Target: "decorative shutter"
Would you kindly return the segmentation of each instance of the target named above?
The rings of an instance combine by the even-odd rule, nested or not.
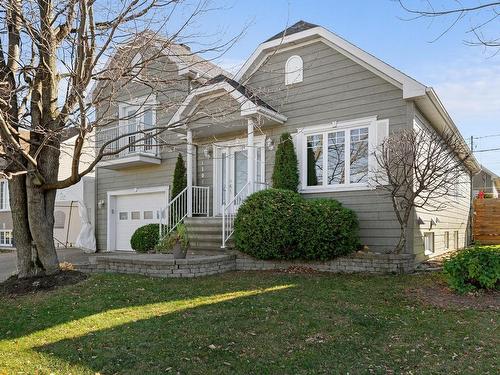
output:
[[[375,157],[375,153],[379,151],[379,147],[383,142],[389,135],[389,119],[385,119],[381,120],[375,121],[374,120],[372,128],[374,130],[371,136],[370,135],[371,151],[369,156],[370,170],[371,168],[372,178],[374,173],[379,174],[379,177],[382,177],[382,181],[385,180],[383,175],[380,175],[381,169],[378,165]]]

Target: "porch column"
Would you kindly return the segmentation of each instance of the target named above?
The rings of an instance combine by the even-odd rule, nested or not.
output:
[[[247,137],[247,181],[249,185],[249,189],[248,190],[249,194],[253,194],[255,187],[255,158],[254,135],[254,130],[255,120],[252,118],[248,118]]]
[[[192,190],[193,182],[193,152],[192,135],[192,131],[188,129],[187,132],[187,157],[186,166],[187,172],[186,170],[187,180],[187,216],[192,218],[192,208],[193,188]]]

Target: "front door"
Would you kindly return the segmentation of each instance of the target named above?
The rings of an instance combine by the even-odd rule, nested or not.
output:
[[[222,207],[231,202],[234,197],[243,189],[245,188],[248,180],[248,163],[246,146],[242,145],[216,147],[214,155],[215,178],[214,185],[214,213],[219,216],[222,212]],[[253,180],[259,183],[263,183],[264,169],[264,150],[263,145],[256,145],[255,175]]]

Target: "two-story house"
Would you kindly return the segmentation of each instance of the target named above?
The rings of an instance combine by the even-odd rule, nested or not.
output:
[[[260,44],[235,76],[220,73],[191,90],[175,111],[145,115],[137,121],[146,124],[153,121],[176,127],[168,133],[185,141],[172,152],[136,150],[109,161],[97,170],[98,212],[98,248],[104,250],[129,250],[132,230],[140,224],[165,220],[170,226],[172,217],[211,216],[205,219],[191,222],[214,227],[219,225],[222,229],[218,237],[200,241],[208,247],[217,244],[225,245],[230,238],[234,216],[239,204],[251,193],[269,186],[274,165],[274,157],[280,135],[285,132],[292,133],[299,162],[300,182],[299,192],[308,198],[325,197],[336,199],[356,212],[360,221],[361,241],[373,252],[389,252],[399,239],[399,227],[389,198],[370,183],[372,170],[377,167],[372,152],[393,130],[418,128],[433,132],[458,130],[433,89],[422,84],[323,27],[301,21]],[[440,253],[452,247],[463,247],[467,240],[469,225],[471,175],[480,168],[472,158],[464,168],[464,178],[459,187],[461,193],[451,198],[454,206],[442,211],[429,213],[424,210],[416,212],[410,228],[413,234],[407,243],[407,251],[415,254],[417,260]],[[187,170],[187,189],[174,201],[169,200],[168,187],[171,181],[175,156],[178,151],[185,153]]]

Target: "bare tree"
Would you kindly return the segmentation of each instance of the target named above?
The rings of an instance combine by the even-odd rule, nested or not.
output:
[[[185,81],[172,74],[172,64],[156,63],[161,58],[185,55],[186,69],[204,63],[196,58],[198,53],[219,57],[237,40],[237,36],[226,41],[211,36],[211,40],[196,32],[196,26],[207,12],[214,9],[208,1],[190,2],[183,0],[123,0],[119,1],[71,0],[5,0],[0,3],[0,156],[4,163],[2,174],[9,179],[10,203],[13,219],[13,232],[17,249],[19,277],[26,277],[42,272],[50,274],[60,271],[53,238],[54,212],[56,190],[68,187],[78,182],[104,158],[118,154],[127,148],[139,145],[152,145],[150,140],[167,130],[167,126],[154,126],[147,129],[131,129],[99,143],[97,149],[85,146],[99,130],[119,121],[134,117],[147,110],[147,100],[162,94],[162,102],[155,102],[156,110],[172,113],[184,98],[179,87]],[[72,161],[70,177],[58,179],[59,158],[62,151],[61,144],[69,134],[77,136],[71,153]],[[125,90],[129,83],[143,91],[145,100],[137,104],[135,113],[120,114],[117,110],[118,104],[134,98],[136,93]],[[201,46],[195,53],[181,43],[194,43]],[[82,159],[87,152],[92,155],[91,161],[83,166]],[[101,113],[95,114],[95,108],[100,108]]]
[[[498,33],[500,21],[500,2],[496,1],[485,2],[479,1],[468,6],[459,1],[449,1],[450,4],[439,8],[430,1],[425,1],[426,7],[418,6],[414,7],[410,5],[408,0],[398,0],[403,9],[414,17],[412,19],[428,18],[432,20],[439,18],[446,19],[449,23],[443,31],[438,36],[435,41],[448,32],[460,22],[465,21],[469,23],[467,33],[472,35],[472,38],[465,41],[468,45],[478,45],[494,49],[496,54],[500,47],[500,36]]]
[[[426,129],[412,129],[395,132],[385,139],[374,154],[378,168],[373,177],[375,185],[390,196],[395,214],[401,229],[399,240],[393,251],[398,254],[404,250],[407,240],[407,232],[409,223],[415,209],[419,208],[429,211],[441,211],[454,202],[451,198],[460,196],[459,184],[463,183],[466,175],[465,164],[470,157],[470,152],[459,134],[450,131],[442,134]]]

